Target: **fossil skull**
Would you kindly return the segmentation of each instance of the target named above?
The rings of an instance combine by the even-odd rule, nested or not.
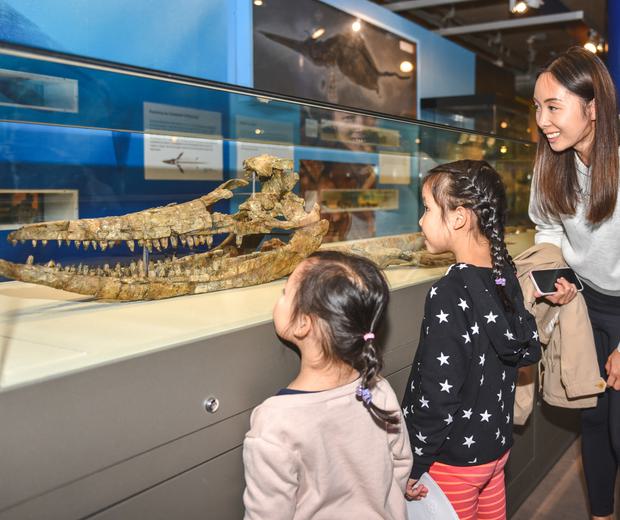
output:
[[[226,238],[215,248],[178,258],[174,256],[151,262],[145,261],[148,255],[127,265],[104,266],[73,265],[64,267],[51,261],[46,265],[35,265],[31,256],[25,265],[0,260],[0,276],[40,284],[105,299],[122,300],[145,300],[200,293],[264,283],[289,274],[299,262],[318,248],[329,224],[320,218],[318,204],[306,213],[303,199],[291,192],[298,180],[298,174],[292,171],[292,161],[261,154],[243,162],[246,177],[256,176],[261,184],[261,191],[253,194],[239,206],[239,211],[234,214],[211,212],[210,208],[218,201],[231,198],[235,189],[249,185],[246,179],[230,179],[210,193],[192,201],[149,209],[120,216],[47,222],[27,225],[11,233],[8,238],[15,246],[21,241],[31,241],[34,246],[56,240],[61,244],[105,250],[123,243],[133,252],[137,245],[149,252],[174,250],[179,244],[190,247],[213,246],[214,236],[225,234]],[[294,230],[287,244],[275,238],[263,243],[259,251],[248,250],[243,237],[260,237],[274,230]]]

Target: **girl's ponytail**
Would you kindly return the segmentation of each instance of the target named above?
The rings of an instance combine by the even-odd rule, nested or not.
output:
[[[357,388],[356,394],[376,417],[381,420],[391,424],[398,424],[400,420],[399,415],[395,412],[382,409],[372,402],[372,395],[370,387],[379,373],[382,367],[382,362],[378,356],[373,341],[376,335],[372,332],[368,332],[363,336],[364,344],[361,355],[362,368],[361,373],[361,383]]]

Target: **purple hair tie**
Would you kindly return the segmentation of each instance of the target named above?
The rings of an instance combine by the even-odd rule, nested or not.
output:
[[[372,339],[375,339],[375,337],[374,333],[370,332],[368,332],[363,335],[363,339],[366,341],[368,341]]]
[[[356,387],[356,395],[361,398],[365,405],[369,406],[370,405],[372,400],[372,396],[371,391],[367,388],[360,385]]]
[[[506,286],[506,279],[501,277],[499,277],[495,279],[495,284],[497,285]]]

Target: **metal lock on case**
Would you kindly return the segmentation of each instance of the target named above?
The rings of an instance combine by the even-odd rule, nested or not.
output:
[[[214,413],[219,409],[220,403],[218,399],[214,397],[210,397],[205,400],[203,404],[206,411],[210,413]]]

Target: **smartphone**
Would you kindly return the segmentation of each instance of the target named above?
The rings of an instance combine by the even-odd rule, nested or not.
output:
[[[576,286],[578,291],[583,291],[583,284],[575,272],[569,267],[563,268],[553,268],[549,269],[533,270],[529,273],[532,280],[537,291],[544,295],[552,294],[556,292],[555,284],[558,278],[563,278]]]

